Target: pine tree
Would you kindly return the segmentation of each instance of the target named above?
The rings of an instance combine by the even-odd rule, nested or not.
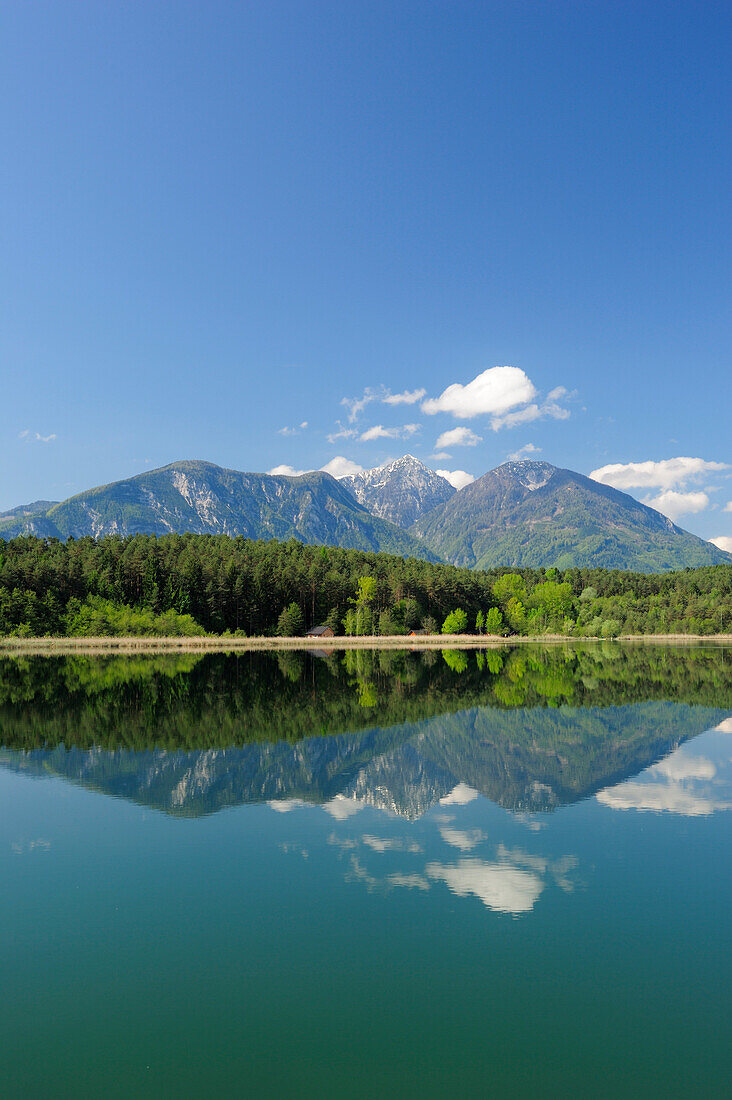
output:
[[[304,627],[304,620],[302,612],[298,604],[292,601],[289,606],[283,609],[278,619],[277,628],[277,634],[282,637],[292,637],[302,635]]]

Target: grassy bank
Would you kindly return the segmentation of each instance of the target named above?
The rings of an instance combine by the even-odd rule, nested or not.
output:
[[[578,644],[614,641],[630,644],[732,644],[732,634],[703,635],[628,635],[613,639],[590,638],[556,634],[505,637],[494,635],[451,635],[434,634],[411,637],[401,635],[318,638],[294,637],[229,637],[212,635],[189,637],[76,637],[0,638],[0,654],[131,653],[240,651],[313,650],[329,651],[351,649],[468,649],[527,644]]]

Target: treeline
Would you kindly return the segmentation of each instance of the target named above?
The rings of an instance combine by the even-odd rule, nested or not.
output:
[[[329,547],[307,546],[295,541],[252,541],[237,537],[186,534],[58,541],[27,536],[0,543],[0,635],[219,634],[273,635],[328,622],[336,633],[391,634],[440,630],[449,615],[459,631],[514,634],[561,632],[569,635],[610,637],[623,633],[692,633],[706,635],[732,630],[732,566],[722,565],[664,574],[641,574],[601,569],[476,571],[395,556]]]

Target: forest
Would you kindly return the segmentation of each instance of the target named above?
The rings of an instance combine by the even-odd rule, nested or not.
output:
[[[719,565],[662,574],[647,574],[601,569],[499,569],[479,571],[393,555],[302,544],[297,541],[253,541],[238,537],[186,534],[57,540],[25,536],[0,543],[0,636],[246,635],[253,636],[299,635],[314,625],[328,623],[337,634],[481,633],[506,636],[557,633],[569,636],[608,638],[628,634],[718,634],[732,630],[732,565]]]

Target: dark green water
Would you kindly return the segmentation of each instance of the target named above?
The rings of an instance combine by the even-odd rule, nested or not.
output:
[[[526,647],[481,653],[377,653],[0,660],[0,974],[1,1094],[12,1097],[147,1096],[726,1096],[731,1075],[732,652],[719,648],[628,648],[610,644],[580,649]]]

